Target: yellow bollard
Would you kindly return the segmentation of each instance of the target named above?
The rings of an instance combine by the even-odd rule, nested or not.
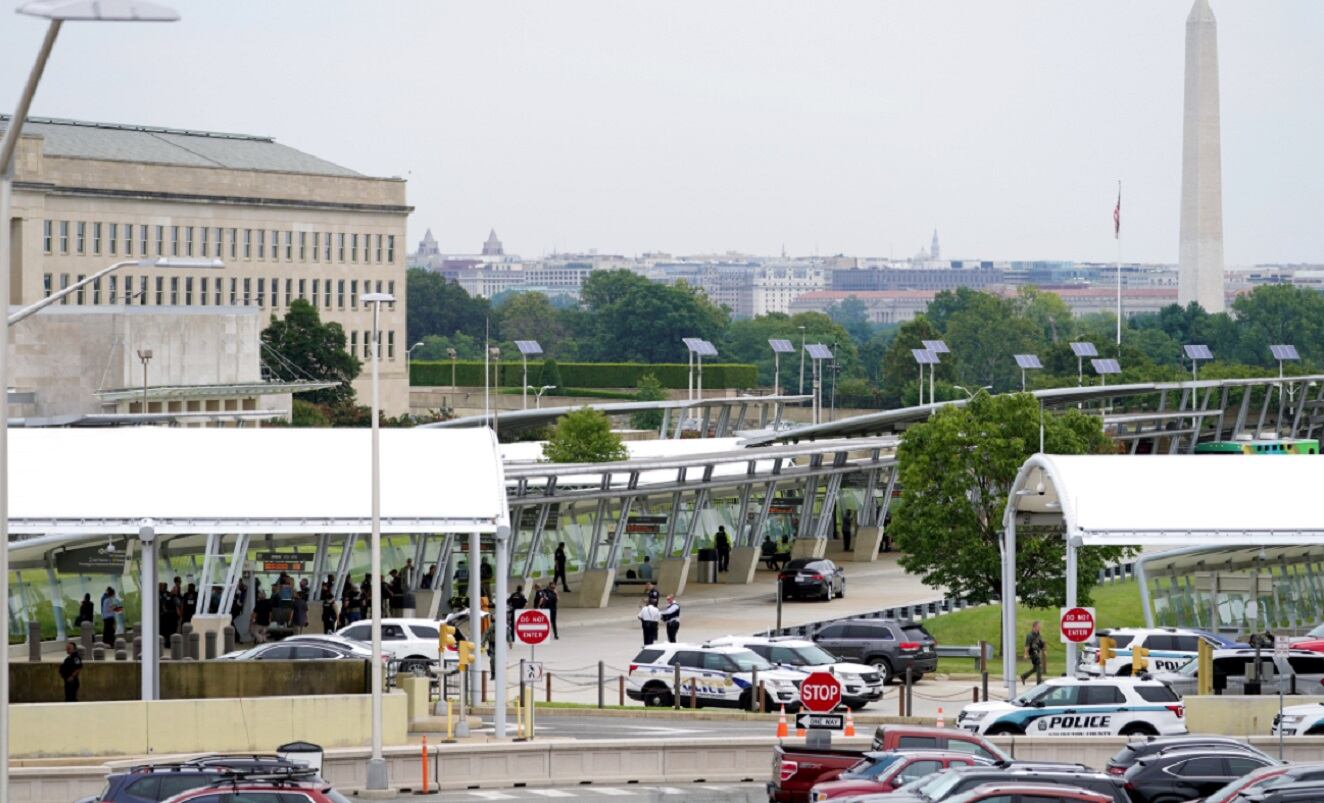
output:
[[[448,699],[446,703],[447,709],[447,713],[446,717],[447,725],[447,736],[448,740],[454,740],[453,704]]]

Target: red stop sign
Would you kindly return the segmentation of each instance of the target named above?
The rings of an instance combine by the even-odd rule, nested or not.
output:
[[[832,711],[841,703],[842,693],[842,687],[837,678],[828,672],[812,672],[802,683],[800,689],[801,704],[804,709],[813,713],[827,713]]]
[[[1080,607],[1061,609],[1060,630],[1064,642],[1073,643],[1084,643],[1094,636],[1095,629],[1095,618],[1093,609]]]
[[[550,619],[544,611],[536,609],[527,609],[519,612],[514,621],[514,634],[517,641],[522,644],[531,645],[539,645],[547,639],[551,631]]]

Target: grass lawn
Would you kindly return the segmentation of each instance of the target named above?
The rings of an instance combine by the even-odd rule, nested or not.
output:
[[[982,639],[993,645],[993,657],[989,671],[997,675],[1000,665],[997,659],[1002,610],[1001,605],[995,604],[960,611],[925,619],[922,625],[943,645],[976,645]],[[1092,605],[1095,609],[1098,628],[1143,627],[1144,621],[1137,584],[1133,581],[1098,585],[1093,591]],[[1017,614],[1017,656],[1022,655],[1025,636],[1034,618],[1044,621],[1041,628],[1047,648],[1046,674],[1059,675],[1064,671],[1064,648],[1057,630],[1058,609],[1033,609],[1020,605]],[[967,673],[975,671],[975,660],[964,658],[941,658],[938,671]],[[1021,672],[1028,670],[1029,662],[1021,658],[1019,662]]]

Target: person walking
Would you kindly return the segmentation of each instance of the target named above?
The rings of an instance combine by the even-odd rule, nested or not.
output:
[[[77,697],[80,684],[79,676],[84,662],[78,652],[76,641],[70,640],[66,642],[66,656],[59,668],[59,674],[63,681],[65,702],[77,702]]]
[[[723,525],[719,527],[714,541],[717,554],[718,572],[725,572],[729,571],[729,567],[731,551],[731,545],[729,537]]]
[[[557,609],[559,602],[559,596],[556,583],[552,581],[543,591],[543,603],[541,607],[547,611],[554,639],[559,639],[559,633],[557,625]]]
[[[668,642],[675,643],[680,624],[680,605],[676,600],[675,595],[668,595],[666,599],[667,605],[660,612],[660,618],[665,624],[666,633]]]
[[[644,646],[648,646],[656,642],[658,633],[658,623],[660,619],[660,613],[657,607],[646,600],[637,616],[641,623],[643,642]]]
[[[1046,645],[1041,633],[1041,620],[1034,620],[1025,640],[1024,657],[1031,662],[1031,668],[1019,676],[1023,684],[1032,673],[1036,676],[1036,683],[1043,683],[1044,664]]]
[[[560,587],[569,592],[572,590],[568,588],[567,567],[567,556],[564,542],[559,542],[554,554],[554,574],[553,583],[560,583]]]
[[[262,590],[258,588],[253,611],[250,617],[255,644],[260,644],[266,641],[271,622],[273,603]]]
[[[515,591],[508,596],[507,603],[507,625],[506,634],[508,642],[514,643],[514,631],[513,627],[515,618],[520,610],[524,609],[528,603],[522,589],[522,585],[517,585]]]

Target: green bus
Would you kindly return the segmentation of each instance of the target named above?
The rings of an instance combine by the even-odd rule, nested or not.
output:
[[[1200,454],[1308,454],[1315,455],[1319,454],[1319,439],[1250,439],[1201,443],[1196,446],[1195,453]]]

